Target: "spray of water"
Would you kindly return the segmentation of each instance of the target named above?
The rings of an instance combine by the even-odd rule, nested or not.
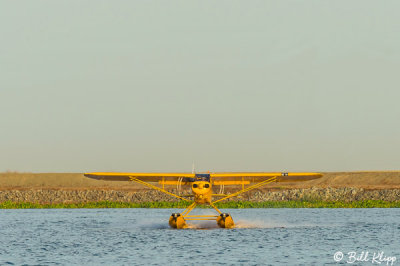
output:
[[[308,223],[297,223],[295,224],[284,221],[249,220],[241,219],[235,221],[235,229],[263,229],[286,228],[297,228],[316,227],[321,225],[310,224]],[[218,229],[225,230],[219,227],[215,221],[190,221],[186,224],[188,225],[187,229],[204,230]],[[143,229],[160,230],[171,229],[167,222],[163,221],[151,222],[143,222],[138,223],[135,225]]]

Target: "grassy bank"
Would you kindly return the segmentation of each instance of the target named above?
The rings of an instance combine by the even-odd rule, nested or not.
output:
[[[366,201],[341,202],[337,201],[276,201],[256,202],[236,201],[232,201],[216,204],[218,208],[224,209],[228,208],[232,208],[236,209],[241,208],[400,208],[400,201],[392,202],[373,200]],[[26,202],[17,203],[15,202],[4,202],[0,203],[0,209],[32,209],[55,208],[183,208],[187,207],[190,203],[182,202],[151,202],[137,203],[115,202],[104,201],[102,202],[74,203],[62,203],[46,204]],[[201,208],[209,208],[206,206],[198,206]]]

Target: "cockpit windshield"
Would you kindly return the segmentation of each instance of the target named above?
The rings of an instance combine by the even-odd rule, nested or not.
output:
[[[196,181],[203,181],[210,182],[210,174],[196,174],[195,177]]]

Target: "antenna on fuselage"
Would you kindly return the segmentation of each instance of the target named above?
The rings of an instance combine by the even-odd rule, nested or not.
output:
[[[195,174],[195,164],[193,160],[192,165],[192,174]]]

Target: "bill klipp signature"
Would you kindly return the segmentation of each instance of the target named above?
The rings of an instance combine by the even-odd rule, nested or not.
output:
[[[352,251],[345,254],[341,251],[337,251],[334,255],[334,261],[339,262],[343,261],[349,264],[351,264],[359,262],[368,262],[372,264],[383,265],[394,265],[394,264],[397,259],[395,256],[389,256],[384,253],[384,251],[375,252],[363,251],[359,253]]]

